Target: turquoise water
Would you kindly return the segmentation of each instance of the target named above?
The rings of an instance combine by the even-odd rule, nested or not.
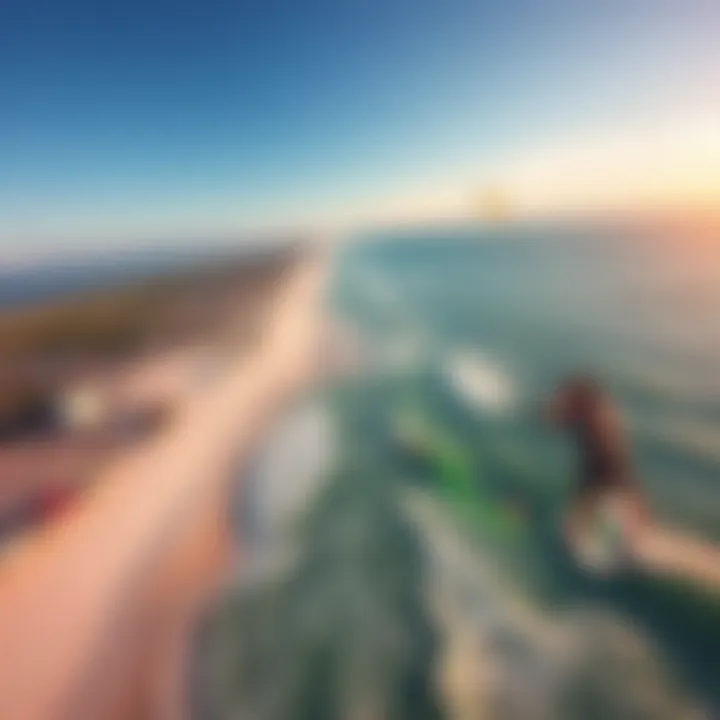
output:
[[[628,230],[523,229],[377,238],[350,249],[344,265],[347,309],[376,336],[422,335],[424,345],[441,354],[457,349],[489,359],[518,398],[516,414],[532,412],[532,404],[548,395],[562,374],[580,369],[595,373],[617,397],[629,421],[642,475],[653,505],[663,519],[720,540],[720,250],[693,253],[686,238],[653,237]]]
[[[271,581],[252,583],[226,600],[209,623],[199,656],[204,678],[202,718],[251,717],[266,720],[381,718],[389,720],[489,717],[495,720],[616,720],[714,718],[720,714],[720,599],[712,589],[633,571],[602,578],[585,575],[566,555],[558,534],[573,479],[571,453],[561,437],[540,422],[538,408],[562,375],[580,368],[597,373],[627,413],[643,484],[658,518],[708,542],[720,538],[720,434],[720,242],[714,252],[689,254],[685,238],[653,236],[634,230],[547,226],[396,233],[360,238],[339,252],[332,300],[338,314],[359,331],[364,371],[323,394],[339,437],[335,465],[292,535],[296,563]],[[452,668],[474,683],[491,672],[478,706],[453,715],[457,693],[437,679]],[[465,649],[461,660],[449,660],[458,642]]]
[[[376,398],[377,423],[391,436],[410,425],[415,435],[373,454],[388,472],[412,478],[454,510],[457,523],[473,527],[482,552],[500,560],[518,593],[530,593],[538,607],[600,608],[634,627],[672,670],[673,677],[706,708],[718,708],[716,678],[720,676],[720,607],[717,590],[635,572],[605,582],[582,576],[564,554],[556,534],[573,480],[569,448],[538,420],[537,409],[563,375],[576,369],[594,373],[614,395],[626,416],[643,487],[658,520],[708,542],[720,541],[720,246],[691,249],[693,239],[628,228],[527,227],[399,234],[365,238],[347,250],[341,266],[336,302],[361,329],[372,367],[383,386]],[[453,383],[447,370],[458,353],[479,377],[479,397]],[[398,343],[408,349],[399,363],[388,359]]]

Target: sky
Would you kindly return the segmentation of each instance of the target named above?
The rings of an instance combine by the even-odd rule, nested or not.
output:
[[[663,202],[670,194],[709,203],[720,188],[720,5],[716,0],[281,0],[2,0],[0,10],[0,257],[19,249],[64,247],[293,227],[352,224],[376,218],[462,213],[479,187],[498,184],[528,212],[606,202]]]

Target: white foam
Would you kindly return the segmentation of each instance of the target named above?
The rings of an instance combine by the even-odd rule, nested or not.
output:
[[[443,374],[453,390],[465,403],[478,410],[496,412],[506,412],[512,410],[517,400],[517,389],[509,373],[497,363],[475,350],[456,350],[447,354],[443,362]]]
[[[311,401],[290,411],[272,432],[256,461],[250,481],[249,492],[242,499],[250,518],[243,521],[243,555],[237,578],[244,584],[280,573],[290,565],[297,549],[295,541],[296,524],[315,500],[322,489],[336,458],[337,444],[336,431],[329,412],[323,404]]]

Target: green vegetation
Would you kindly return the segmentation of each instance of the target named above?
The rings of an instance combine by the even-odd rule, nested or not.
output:
[[[288,265],[285,257],[264,264],[248,266],[238,261],[157,277],[137,284],[78,294],[32,307],[13,310],[0,316],[0,352],[4,360],[36,359],[40,357],[90,354],[101,356],[133,351],[143,342],[163,333],[194,303],[204,303],[207,308],[233,290],[237,299],[247,302],[257,295],[266,296]],[[201,323],[195,322],[191,329],[196,331]]]
[[[239,341],[242,332],[248,340],[254,336],[274,288],[293,258],[282,254],[259,263],[252,264],[232,259],[221,264],[177,272],[131,285],[78,294],[34,306],[11,310],[0,315],[0,426],[11,426],[15,420],[41,410],[53,387],[71,373],[82,371],[87,365],[129,356],[161,346],[212,336],[228,321],[228,311],[245,310],[245,325],[235,322],[234,331]]]

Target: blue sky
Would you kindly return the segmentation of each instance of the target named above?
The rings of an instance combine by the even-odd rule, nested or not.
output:
[[[466,184],[469,193],[485,167],[501,166],[504,158],[603,127],[650,121],[683,112],[709,113],[712,98],[720,92],[720,3],[668,0],[327,0],[188,1],[184,0],[3,0],[0,11],[0,242],[62,247],[63,243],[146,238],[186,231],[197,234],[308,222],[388,198]]]

